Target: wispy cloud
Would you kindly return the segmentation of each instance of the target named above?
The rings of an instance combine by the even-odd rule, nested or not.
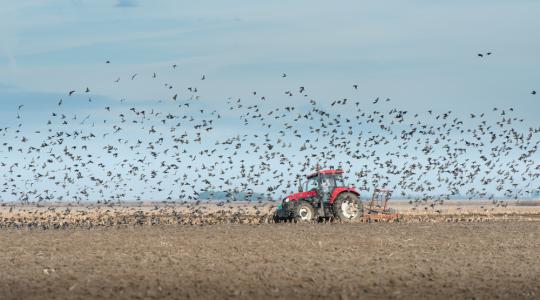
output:
[[[135,0],[118,0],[115,6],[118,7],[127,8],[136,7],[138,6],[138,2]]]

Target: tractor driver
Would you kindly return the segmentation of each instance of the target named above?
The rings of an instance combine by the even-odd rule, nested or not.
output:
[[[326,176],[324,176],[321,183],[322,193],[323,200],[326,202],[329,198],[330,189],[332,185],[330,178]]]

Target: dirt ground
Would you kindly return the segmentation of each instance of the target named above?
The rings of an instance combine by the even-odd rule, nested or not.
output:
[[[282,298],[295,299],[420,298],[443,299],[449,298],[490,299],[538,299],[540,295],[540,221],[488,221],[475,223],[462,222],[452,223],[271,224],[253,225],[226,224],[199,226],[174,225],[109,227],[95,229],[27,230],[7,228],[0,230],[0,299],[172,299],[185,298],[208,299],[259,299]]]

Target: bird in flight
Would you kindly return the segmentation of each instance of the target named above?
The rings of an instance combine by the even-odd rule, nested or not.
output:
[[[238,114],[243,126],[257,125],[257,132],[240,132],[227,136],[212,134],[221,116],[219,111],[211,112],[181,99],[182,91],[166,93],[178,109],[173,110],[168,107],[133,107],[126,111],[124,105],[101,107],[100,116],[88,116],[79,123],[86,128],[70,128],[78,117],[69,110],[63,111],[61,98],[47,123],[49,133],[36,142],[39,150],[34,147],[21,148],[19,152],[34,156],[35,162],[23,167],[34,171],[34,177],[27,181],[59,186],[56,191],[33,192],[33,196],[45,200],[64,197],[74,198],[69,193],[72,189],[85,198],[126,198],[135,192],[131,187],[138,184],[146,192],[165,192],[161,182],[172,178],[181,188],[177,193],[176,185],[166,192],[178,199],[196,199],[199,188],[233,190],[237,180],[242,189],[251,186],[264,188],[275,197],[285,193],[295,174],[300,171],[306,171],[316,160],[325,165],[342,157],[350,168],[362,160],[381,166],[371,173],[368,164],[358,167],[357,179],[367,185],[370,180],[390,185],[389,175],[396,176],[395,186],[404,193],[420,191],[419,197],[428,198],[435,189],[447,190],[453,194],[475,180],[487,187],[492,186],[513,193],[512,188],[521,181],[518,175],[540,178],[535,157],[539,134],[534,127],[524,136],[512,128],[511,122],[519,122],[516,118],[509,119],[513,108],[499,108],[502,121],[490,123],[483,112],[474,112],[451,118],[451,112],[428,111],[424,114],[407,115],[407,111],[394,106],[388,113],[373,109],[379,105],[388,106],[396,100],[385,97],[370,99],[365,102],[350,98],[309,100],[309,105],[290,100],[284,107],[264,96],[267,91],[251,89],[247,90],[258,103],[247,103],[240,99],[227,101],[228,108]],[[24,198],[29,190],[25,186],[1,185],[22,166],[12,165],[13,172],[6,168],[6,163],[0,162],[0,198],[9,193],[8,186]],[[286,97],[307,97],[310,85],[287,87]],[[514,143],[523,149],[524,155],[506,163],[505,150]],[[6,129],[0,128],[0,153],[12,152],[17,149],[7,143]],[[26,143],[29,139],[23,136],[21,129],[13,134],[13,142]],[[78,162],[59,169],[57,165],[66,157]],[[157,75],[151,71],[138,78],[137,85],[143,85],[148,75],[156,79]],[[88,129],[103,121],[101,137]],[[235,165],[246,172],[239,176],[228,176]],[[161,89],[171,92],[175,84],[160,82]],[[487,192],[474,188],[467,195],[482,196]],[[469,153],[477,150],[481,160],[468,160]],[[273,169],[274,156],[287,170]],[[196,87],[186,87],[193,99],[198,99]],[[359,84],[349,82],[350,92],[355,93]],[[21,119],[23,104],[19,103],[16,118]],[[417,162],[407,163],[417,152],[421,156]],[[133,79],[141,69],[124,74]],[[126,129],[142,135],[123,135]],[[199,144],[192,150],[180,144]],[[522,90],[536,96],[536,91],[529,88]],[[131,150],[133,159],[121,156]],[[94,164],[102,168],[99,172],[88,166]],[[81,85],[83,95],[92,91]],[[481,52],[480,57],[490,56],[492,52]],[[245,154],[254,157],[248,164]],[[199,72],[199,78],[205,80],[206,76]],[[374,129],[362,130],[366,124]],[[278,184],[286,189],[278,192]],[[85,153],[87,146],[95,149]],[[64,151],[58,151],[61,143]],[[329,107],[339,108],[336,112]],[[155,185],[153,179],[160,179]],[[441,176],[431,176],[433,172]],[[121,98],[120,103],[128,102]]]
[[[492,55],[492,52],[488,52],[484,54],[482,53],[478,53],[477,56],[483,58],[483,57]]]
[[[69,96],[71,96],[77,91],[73,90],[69,92]]]

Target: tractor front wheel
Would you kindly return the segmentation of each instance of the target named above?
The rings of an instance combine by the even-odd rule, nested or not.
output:
[[[309,203],[301,200],[295,208],[293,220],[296,222],[310,222],[314,220],[316,212],[312,205]]]
[[[334,216],[341,221],[350,222],[360,218],[363,213],[363,207],[359,197],[355,194],[350,192],[343,192],[334,200],[333,206]]]

